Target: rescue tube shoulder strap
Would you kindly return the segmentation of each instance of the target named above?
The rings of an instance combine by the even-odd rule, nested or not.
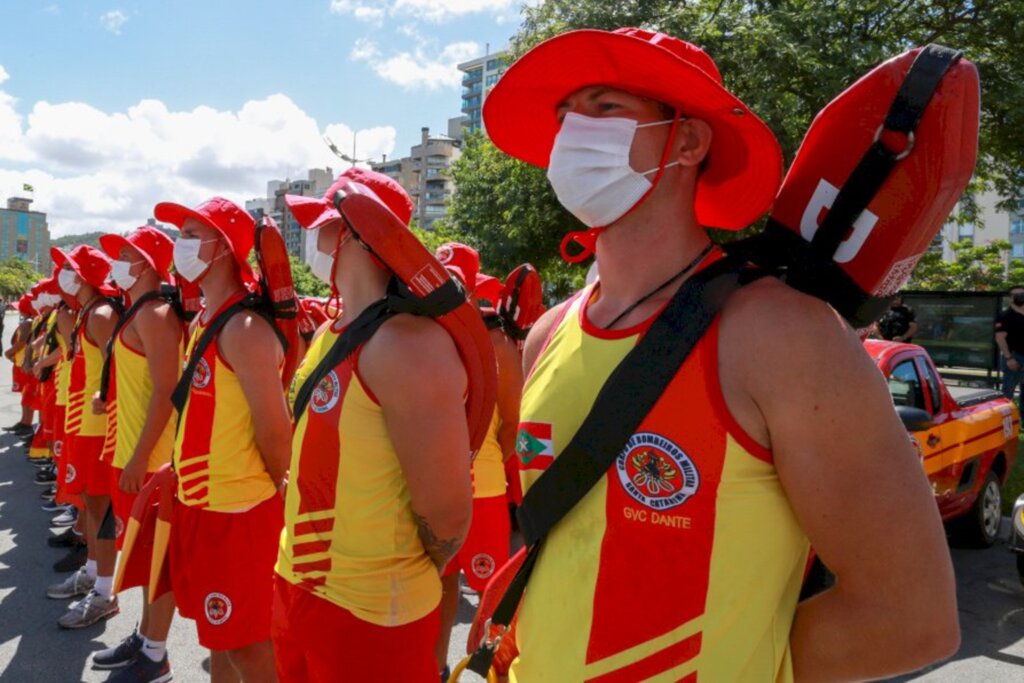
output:
[[[43,357],[48,356],[59,348],[57,337],[59,333],[57,322],[48,331],[44,340],[44,346]],[[45,382],[49,381],[54,371],[55,365],[51,365],[42,369],[39,378],[41,382]],[[66,305],[62,303],[51,312],[51,315],[56,318],[59,314],[59,310]]]
[[[94,308],[104,303],[110,304],[118,315],[123,314],[124,309],[120,303],[107,297],[98,296],[91,301],[80,311],[72,330],[68,349],[67,360],[72,360],[78,349],[79,334],[83,325],[85,325],[89,315]]]
[[[399,280],[393,277],[389,283],[387,295],[369,306],[347,326],[334,342],[326,354],[307,377],[297,391],[293,412],[293,421],[297,422],[305,410],[317,385],[336,367],[370,339],[373,335],[387,320],[401,313],[435,318],[455,310],[465,302],[466,294],[452,279],[425,297],[417,297]]]
[[[910,153],[914,145],[914,132],[946,73],[963,56],[960,51],[930,43],[920,51],[906,75],[874,140],[843,185],[810,243],[773,218],[769,218],[765,230],[759,235],[724,246],[729,253],[776,272],[793,288],[829,302],[854,328],[866,327],[879,318],[889,307],[890,298],[864,292],[832,258],[854,223],[874,198],[896,165]],[[883,132],[897,133],[906,140],[904,149],[891,150],[883,138]]]
[[[489,626],[497,629],[497,637],[491,638],[491,628],[486,628],[483,641],[471,657],[467,667],[485,678],[501,639],[514,618],[546,535],[606,474],[629,439],[666,389],[732,293],[764,273],[745,269],[741,259],[726,257],[705,268],[685,281],[637,344],[610,374],[599,392],[589,413],[566,447],[526,493],[517,515],[527,549],[526,557],[491,616]]]
[[[120,316],[106,345],[101,375],[100,394],[101,400],[105,402],[108,396],[110,383],[114,344],[118,336],[145,303],[163,298],[161,291],[157,290],[145,293],[138,300],[133,302],[131,306],[124,314]]]

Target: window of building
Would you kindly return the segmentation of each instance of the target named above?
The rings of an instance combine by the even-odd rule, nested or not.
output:
[[[492,71],[498,69],[501,64],[501,61],[498,57],[493,59],[489,59],[486,64],[486,71]]]
[[[896,406],[906,406],[926,409],[921,381],[914,363],[911,359],[898,364],[893,370],[888,381],[888,388]]]
[[[491,74],[486,79],[486,85],[489,87],[495,85],[499,78],[501,74]]]
[[[1016,259],[1024,258],[1024,243],[1016,243],[1012,245],[1012,257]]]
[[[1024,234],[1024,218],[1017,216],[1011,216],[1010,227],[1010,235],[1020,235]]]

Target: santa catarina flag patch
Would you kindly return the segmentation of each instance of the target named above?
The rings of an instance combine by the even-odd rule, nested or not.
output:
[[[520,422],[516,442],[516,451],[524,469],[545,469],[550,463],[554,456],[554,449],[552,435],[552,427],[551,423],[527,422]]]

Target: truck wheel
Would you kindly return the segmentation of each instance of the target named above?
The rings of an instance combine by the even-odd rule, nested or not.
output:
[[[973,547],[980,548],[986,548],[992,546],[998,537],[1002,514],[1001,505],[1002,500],[999,480],[995,473],[989,471],[974,505],[968,513],[958,520],[957,529],[960,540]]]
[[[1019,578],[1020,578],[1022,585],[1024,585],[1024,553],[1016,553],[1016,561]]]

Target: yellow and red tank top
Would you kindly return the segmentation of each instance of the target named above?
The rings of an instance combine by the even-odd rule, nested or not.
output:
[[[382,626],[398,626],[422,618],[438,606],[442,590],[437,569],[423,547],[412,512],[410,495],[379,404],[358,374],[358,350],[321,380],[295,427],[283,529],[276,572],[286,580],[349,611],[362,620]],[[293,386],[301,386],[342,332],[331,328],[314,340]]]
[[[54,371],[56,386],[56,404],[59,406],[67,406],[69,395],[70,374],[72,362],[67,359],[68,353],[68,345],[64,337],[59,331],[56,335],[59,351],[59,359],[57,363],[54,367]],[[58,316],[58,314],[54,316],[55,321]]]
[[[113,354],[111,391],[115,396],[115,408],[110,414],[116,417],[116,432],[112,464],[116,468],[123,469],[131,459],[142,433],[148,413],[148,409],[153,392],[153,382],[146,356],[128,345],[124,339],[127,323],[119,333],[113,344]],[[147,471],[153,472],[170,461],[174,446],[177,415],[173,412],[149,456]],[[179,347],[179,362],[181,354]]]
[[[177,498],[183,504],[220,512],[246,511],[276,494],[276,488],[257,448],[252,414],[238,378],[230,364],[221,356],[215,339],[206,349],[195,370],[174,443],[173,462],[178,478]],[[229,301],[206,322],[197,324],[188,344],[185,357],[190,357],[195,346],[210,322],[240,299],[236,298]]]
[[[507,485],[502,449],[498,440],[498,432],[501,425],[499,414],[496,407],[484,441],[472,464],[473,498],[485,498],[505,496]]]
[[[79,313],[80,324],[76,321],[78,332],[73,342],[74,346],[69,378],[68,399],[65,420],[65,433],[83,437],[105,437],[107,428],[107,414],[95,415],[92,410],[92,399],[95,393],[99,391],[101,380],[103,361],[102,353],[99,347],[89,339],[86,333],[87,323],[84,319],[90,314],[92,307],[85,307]]]
[[[21,369],[25,356],[27,348],[27,344],[14,353],[12,361],[14,368]],[[20,341],[22,336],[26,334],[23,329],[20,321],[19,325],[12,336],[11,344],[14,344]]]
[[[45,318],[44,327],[41,333],[44,338],[44,342],[39,357],[39,361],[49,355],[49,350],[45,340],[52,332],[56,338],[60,336],[53,330],[56,326],[57,312],[55,309],[49,312]],[[40,382],[52,388],[56,386],[56,368],[54,368],[46,380]]]
[[[792,681],[789,636],[809,547],[780,483],[771,453],[752,440],[732,418],[721,392],[718,374],[719,320],[715,321],[604,477],[548,535],[527,589],[519,616],[517,638],[520,654],[512,669],[512,681]],[[646,330],[650,322],[623,331],[603,331],[586,322],[586,305],[596,291],[593,285],[567,305],[524,387],[517,446],[524,492],[536,481],[577,431],[606,379]]]

